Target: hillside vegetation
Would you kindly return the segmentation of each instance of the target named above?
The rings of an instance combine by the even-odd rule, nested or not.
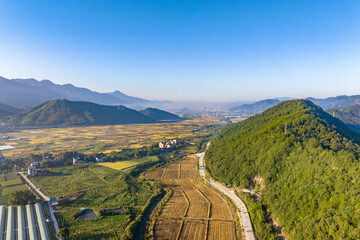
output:
[[[157,121],[168,120],[178,120],[182,119],[178,116],[174,114],[161,110],[154,108],[148,108],[140,111],[139,112],[148,117]]]
[[[0,119],[3,119],[16,114],[21,112],[21,110],[5,104],[0,103]]]
[[[354,130],[359,131],[360,131],[360,105],[359,105],[355,104],[357,105],[353,105],[346,107],[338,107],[332,108],[326,111],[327,112],[335,117],[339,119],[345,123],[351,126]]]
[[[47,127],[70,126],[99,125],[133,124],[138,123],[153,123],[158,121],[158,118],[167,118],[163,115],[174,115],[154,108],[151,112],[161,113],[163,117],[159,117],[158,114],[149,114],[154,117],[147,116],[135,110],[122,106],[111,106],[101,105],[89,102],[80,102],[61,99],[63,100],[53,100],[32,108],[25,112],[14,117],[11,121],[13,125],[23,127]]]
[[[270,212],[274,214],[287,234],[288,239],[360,239],[360,178],[359,159],[360,147],[357,142],[358,135],[342,122],[326,113],[319,107],[307,100],[294,100],[281,103],[262,113],[237,124],[232,125],[223,130],[213,141],[205,156],[208,170],[214,178],[231,185],[246,187],[255,186],[254,177],[263,178],[265,187],[261,191],[262,195],[261,200]]]

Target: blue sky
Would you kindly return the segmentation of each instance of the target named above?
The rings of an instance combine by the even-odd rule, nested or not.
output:
[[[283,96],[296,97],[321,97],[360,94],[360,1],[309,1],[272,1],[240,0],[236,1],[156,0],[103,1],[63,0],[41,1],[31,0],[1,0],[0,5],[0,75],[9,78],[26,78],[49,79],[58,84],[68,83],[102,92],[119,90],[127,94],[150,99],[219,101],[252,100]]]

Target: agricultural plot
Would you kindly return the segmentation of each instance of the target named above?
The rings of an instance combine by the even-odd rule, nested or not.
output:
[[[0,205],[8,205],[9,203],[9,197],[12,192],[17,191],[26,190],[28,189],[27,185],[23,183],[23,182],[20,178],[16,173],[9,173],[4,175],[0,175]]]
[[[151,156],[149,157],[141,158],[137,159],[127,160],[115,162],[109,162],[99,163],[98,165],[104,166],[107,167],[118,170],[123,170],[131,168],[137,166],[137,165],[146,163],[150,162],[154,162],[159,161],[159,157],[157,156]]]
[[[208,221],[194,220],[185,220],[184,223],[184,225],[180,234],[180,238],[178,238],[184,240],[193,239],[205,239],[206,234],[207,222]]]
[[[234,224],[233,222],[217,221],[210,221],[209,223],[208,240],[229,239],[227,240],[235,239],[234,236]]]
[[[173,190],[173,193],[167,202],[161,207],[160,212],[156,211],[150,216],[150,220],[155,222],[153,229],[147,229],[149,236],[153,236],[157,239],[215,239],[219,240],[226,239],[237,239],[237,224],[232,210],[226,201],[216,192],[201,181],[196,174],[196,160],[192,157],[187,157],[182,161],[165,166],[165,167],[145,174],[145,177],[155,180],[160,180],[168,188]],[[175,234],[176,229],[180,230]],[[153,225],[149,222],[148,226]]]
[[[135,178],[124,172],[94,164],[85,165],[86,164],[57,168],[51,168],[53,176],[33,177],[29,179],[48,196],[54,197],[58,197],[59,204],[56,208],[57,212],[57,218],[61,227],[68,227],[70,234],[70,239],[122,239],[126,236],[125,228],[136,216],[152,195],[155,189],[143,178]],[[78,217],[83,207],[89,210],[93,210],[98,217],[94,220],[78,221]],[[126,212],[117,215],[107,214],[99,216],[101,209],[118,209],[123,207]]]
[[[202,136],[207,135],[210,133],[206,126],[219,123],[215,118],[197,118],[178,122],[168,123],[144,124],[116,125],[104,126],[82,127],[37,129],[24,130],[8,133],[8,134],[22,140],[10,143],[16,148],[2,152],[7,157],[14,158],[27,156],[31,154],[41,154],[47,152],[55,154],[66,151],[78,151],[86,154],[102,152],[107,153],[114,151],[119,151],[125,148],[140,148],[144,146],[149,146],[159,141],[168,140],[175,138],[180,138]]]
[[[52,170],[54,176],[34,177],[30,179],[36,186],[42,190],[44,194],[50,197],[56,197],[65,196],[69,194],[80,192],[85,192],[82,197],[71,203],[71,206],[76,207],[104,207],[102,208],[132,205],[143,205],[151,194],[151,186],[147,183],[137,184],[138,179],[126,178],[123,172],[94,164],[89,165],[81,165],[57,168],[50,169]],[[138,187],[138,191],[129,191],[129,188],[134,186]]]
[[[154,232],[155,233],[156,239],[163,240],[172,239],[176,239],[181,227],[182,221],[177,219],[160,219],[156,221]]]

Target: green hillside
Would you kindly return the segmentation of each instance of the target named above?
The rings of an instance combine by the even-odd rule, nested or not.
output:
[[[355,130],[360,131],[360,105],[356,105],[358,104],[354,105],[353,105],[345,107],[338,107],[332,108],[326,111],[327,112],[335,117],[339,119],[345,123],[349,125]]]
[[[277,218],[289,239],[360,239],[360,176],[359,159],[360,147],[357,142],[358,135],[342,122],[326,113],[319,107],[307,100],[293,100],[283,102],[260,114],[226,128],[213,140],[210,147],[205,156],[208,170],[212,176],[222,182],[237,186],[261,188],[254,182],[254,177],[264,180],[263,184],[261,201]]]
[[[155,121],[134,110],[121,106],[108,106],[87,102],[79,102],[64,100],[53,100],[55,101],[50,101],[35,107],[15,117],[12,121],[16,126],[27,127],[32,127],[37,126],[41,127],[56,126],[70,126],[93,125],[131,124],[132,123],[146,123],[155,122]]]
[[[0,119],[3,119],[13,115],[21,112],[21,110],[10,106],[5,104],[0,103]]]
[[[170,120],[178,120],[182,119],[178,116],[174,114],[161,110],[154,108],[149,108],[145,109],[140,111],[138,111],[144,115],[157,121]]]

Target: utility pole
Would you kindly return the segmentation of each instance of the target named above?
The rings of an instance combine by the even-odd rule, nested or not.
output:
[[[287,123],[285,123],[285,134],[287,134]]]

